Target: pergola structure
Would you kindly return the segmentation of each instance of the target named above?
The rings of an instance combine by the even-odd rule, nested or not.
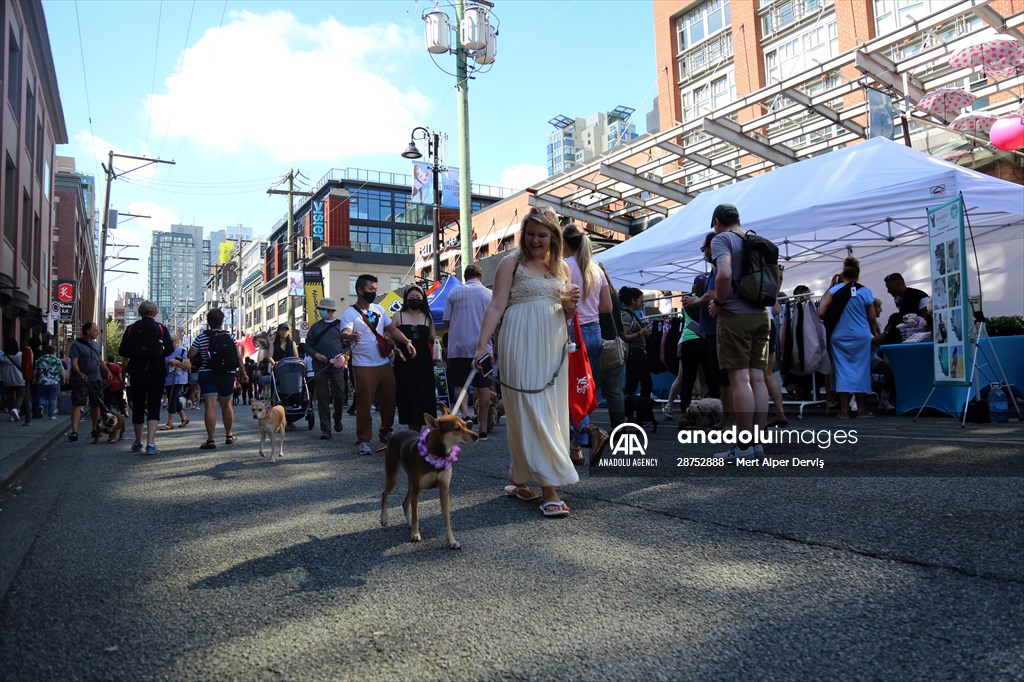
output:
[[[574,220],[629,235],[642,231],[653,218],[663,217],[693,199],[697,193],[867,139],[868,101],[864,88],[873,87],[903,101],[895,123],[896,129],[945,128],[944,122],[913,111],[914,105],[928,92],[977,75],[975,69],[954,69],[948,65],[948,56],[996,31],[1023,37],[1024,12],[1005,18],[989,7],[989,0],[965,0],[901,29],[860,46],[793,77],[765,87],[707,115],[643,137],[528,189],[531,205],[545,205]],[[1016,91],[1017,100],[1007,97],[985,110],[995,114],[1006,113],[1019,104],[1024,75],[976,84],[970,90],[978,98]]]

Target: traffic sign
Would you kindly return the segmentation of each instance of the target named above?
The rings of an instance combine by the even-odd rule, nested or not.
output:
[[[52,301],[50,307],[50,312],[58,316],[61,311],[61,305],[60,301]]]

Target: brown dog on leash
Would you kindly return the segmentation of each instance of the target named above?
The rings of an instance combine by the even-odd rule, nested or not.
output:
[[[252,401],[252,417],[259,420],[258,424],[260,435],[260,456],[265,457],[263,447],[265,440],[270,437],[271,464],[276,464],[277,455],[283,457],[283,444],[287,419],[284,407],[280,405],[270,407],[265,401]]]
[[[106,433],[109,437],[108,442],[112,443],[116,440],[124,440],[126,428],[124,416],[116,412],[109,411],[101,415],[101,418],[98,423],[98,432]],[[98,442],[99,436],[97,435],[93,442]]]
[[[422,434],[409,430],[402,431],[392,436],[388,443],[385,456],[386,478],[381,500],[381,526],[388,526],[387,498],[397,483],[399,464],[405,470],[408,481],[408,491],[402,505],[405,516],[410,525],[410,538],[412,542],[420,542],[418,507],[420,491],[436,487],[440,490],[439,495],[449,549],[460,549],[461,545],[454,538],[451,526],[449,494],[453,462],[457,460],[460,445],[477,443],[478,437],[458,416],[449,413],[447,407],[441,405],[442,415],[437,418],[424,413],[424,419],[429,428]]]

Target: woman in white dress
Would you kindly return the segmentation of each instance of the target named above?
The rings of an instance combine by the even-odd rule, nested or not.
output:
[[[480,358],[488,354],[487,344],[500,322],[501,326],[493,356],[499,362],[511,462],[509,494],[524,500],[536,499],[537,493],[528,486],[531,481],[541,486],[542,510],[545,516],[566,516],[570,509],[559,497],[558,486],[578,482],[578,475],[569,457],[568,406],[567,319],[571,319],[580,297],[579,287],[570,283],[569,271],[563,260],[561,231],[557,217],[549,208],[532,208],[521,224],[518,250],[502,260],[495,275],[492,300],[483,319],[475,357]]]

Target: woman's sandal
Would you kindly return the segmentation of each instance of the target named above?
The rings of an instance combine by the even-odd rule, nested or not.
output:
[[[174,428],[173,424],[163,424],[159,429],[160,431],[164,431],[173,430]]]
[[[78,440],[79,438],[78,433],[73,431],[69,433],[69,441],[73,442]]]
[[[562,500],[553,500],[543,503],[540,507],[542,514],[546,517],[563,517],[568,516],[570,512],[567,505]]]
[[[226,445],[230,445],[236,442],[237,438],[234,434],[227,434],[225,439],[225,443]]]
[[[216,449],[216,442],[211,439],[203,443],[200,447],[200,449],[208,450],[211,449]]]
[[[503,490],[508,495],[524,501],[533,501],[537,499],[541,496],[540,493],[532,489],[526,485],[521,486],[511,485],[506,485]]]
[[[191,420],[187,417],[185,417],[183,421],[182,420],[178,428],[183,428],[189,424]]]

